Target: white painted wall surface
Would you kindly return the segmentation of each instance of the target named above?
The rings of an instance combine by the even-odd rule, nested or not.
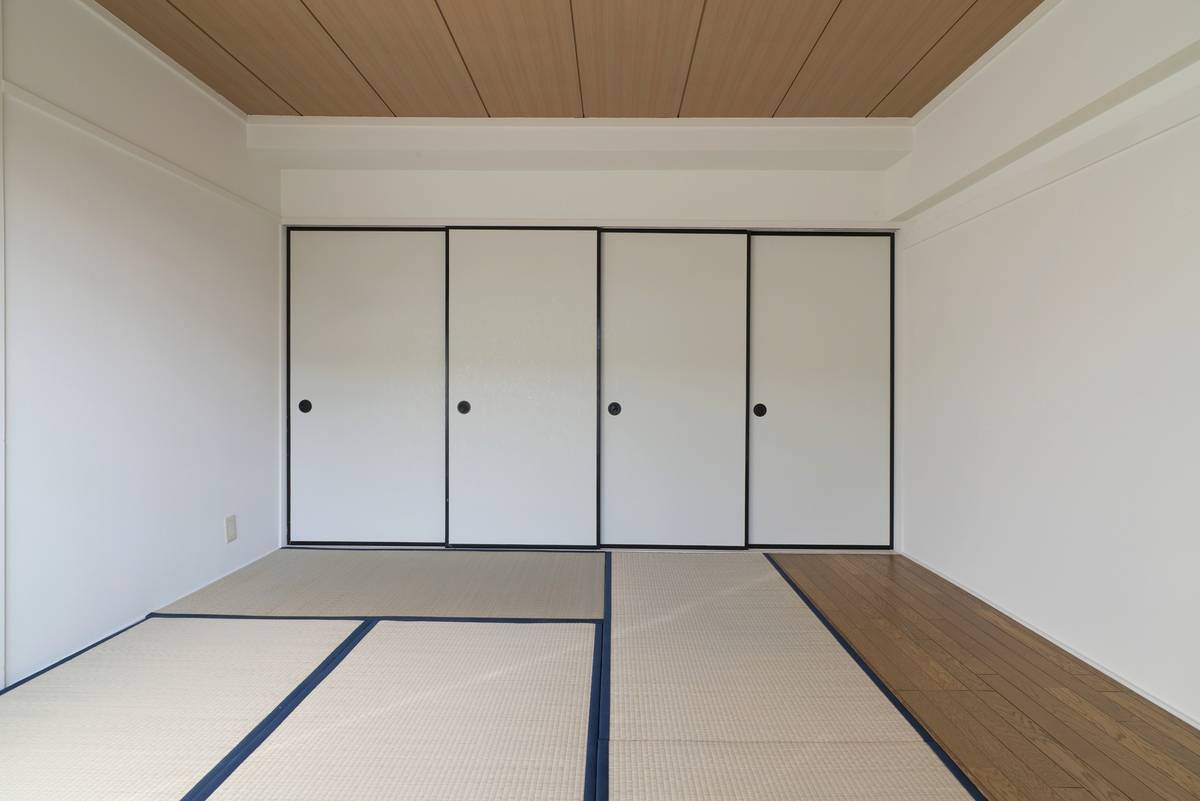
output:
[[[5,34],[5,79],[14,91],[22,91],[69,112],[243,198],[277,212],[278,208],[278,170],[254,158],[246,148],[245,116],[189,76],[91,0],[4,0]]]
[[[873,227],[881,225],[881,172],[714,170],[577,170],[541,171],[441,170],[321,170],[289,169],[282,172],[282,206],[287,223],[400,224],[590,224],[656,226]]]
[[[876,171],[894,164],[912,149],[912,123],[906,119],[852,118],[831,119],[789,118],[694,119],[690,118],[335,118],[249,115],[245,139],[252,152],[283,169],[371,169],[540,171],[549,170],[726,170],[792,172],[815,171]]]
[[[1148,87],[1086,124],[1036,149],[988,179],[907,223],[898,237],[898,535],[903,551],[1035,628],[1142,692],[1194,721],[1200,719],[1200,688],[1195,679],[1200,639],[1191,636],[1200,602],[1200,543],[1195,522],[1200,470],[1200,246],[1195,224],[1200,215],[1200,75],[1193,66]],[[1123,50],[1067,38],[1042,44],[1072,70],[1103,69],[1110,56],[1131,62],[1186,30],[1200,36],[1193,8],[1163,2],[1160,14],[1133,26]],[[990,82],[968,83],[946,103],[973,104],[985,120],[989,108],[1021,108]],[[1051,15],[1086,8],[1112,14],[1114,4],[1063,2]],[[1007,79],[1037,91],[1022,70],[1013,67]]]
[[[0,96],[0,687],[5,686],[4,669],[6,658],[5,642],[6,620],[6,558],[5,535],[6,504],[5,500],[6,478],[6,460],[4,455],[6,451],[5,378],[4,358],[5,348],[4,338],[7,327],[5,322],[4,271],[5,258],[4,233],[5,220],[4,209],[4,159],[3,155],[4,127],[3,98]],[[0,0],[0,83],[3,79],[3,1]]]
[[[892,168],[885,184],[887,216],[904,214],[974,171],[987,170],[993,161],[1031,141],[1047,141],[1087,117],[1089,105],[1104,106],[1117,101],[1122,86],[1129,93],[1193,58],[1200,47],[1200,4],[1193,0],[1058,0],[1034,24],[997,52],[955,90],[937,100],[918,117],[911,155]]]
[[[280,262],[278,218],[252,205],[263,186],[242,184],[230,177],[244,170],[227,135],[241,125],[236,117],[134,42],[86,4],[72,0],[5,0],[5,76],[31,85],[5,86],[4,125],[8,410],[6,680],[15,681],[278,546],[280,501]],[[227,546],[222,519],[236,513],[240,539]],[[120,66],[123,59],[141,77],[136,80]],[[99,112],[111,106],[114,117],[101,121]]]

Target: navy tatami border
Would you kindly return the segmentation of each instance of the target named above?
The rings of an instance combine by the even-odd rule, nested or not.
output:
[[[281,702],[184,796],[182,801],[200,801],[209,797],[290,714],[345,658],[376,624],[376,620],[368,620],[363,622],[332,652],[321,662],[316,669]]]
[[[924,726],[916,719],[864,660],[858,652],[832,624],[829,620],[770,554],[763,554],[779,574],[869,678],[920,736],[975,801],[989,801],[986,797],[932,736]]]
[[[0,689],[0,697],[66,663],[148,620],[156,618],[255,620],[313,620],[420,622],[462,622],[528,624],[601,624],[604,620],[595,618],[506,618],[484,617],[408,616],[273,616],[222,614],[151,612],[143,618],[112,633],[5,687]],[[606,594],[607,590],[607,562],[606,558]]]
[[[469,546],[445,545],[441,543],[433,543],[426,545],[416,545],[400,543],[393,545],[365,544],[357,547],[355,543],[339,543],[335,545],[325,545],[317,543],[294,544],[281,546],[280,550],[347,551],[365,551],[432,552],[489,552],[552,553],[594,555],[600,551],[594,546],[564,546],[556,547],[499,545],[501,546]]]
[[[800,553],[818,551],[893,551],[892,545],[832,544],[796,544],[774,543],[743,545],[689,545],[605,543],[598,546],[561,546],[555,547],[507,545],[484,546],[446,545],[439,543],[420,544],[404,543],[389,544],[342,542],[301,542],[282,545],[280,550],[349,551],[447,552],[499,552],[597,554],[605,551],[636,550],[670,552],[708,551],[793,552]]]
[[[360,624],[325,660],[183,797],[180,801],[202,801],[210,796],[278,727],[323,680],[334,670],[377,623],[401,621],[516,623],[562,623],[589,624],[594,627],[592,668],[589,701],[588,735],[586,744],[583,801],[607,801],[608,662],[607,658],[610,560],[606,553],[605,590],[605,619],[461,618],[418,616],[396,616],[361,618],[333,618],[164,614],[155,613],[147,617],[216,619],[363,620]]]
[[[600,717],[601,678],[603,667],[602,653],[604,630],[604,621],[597,621],[594,628],[592,671],[592,678],[590,692],[587,746],[586,750],[583,795],[584,801],[596,801],[598,753]]]
[[[281,615],[256,615],[193,613],[173,613],[155,612],[149,614],[146,618],[183,619],[271,620],[328,621],[326,620],[374,622],[429,622],[527,624],[596,624],[603,621],[596,618],[536,618],[514,617],[465,617],[443,616],[373,616],[361,615],[339,616],[299,615],[295,616]]]
[[[610,707],[612,554],[604,551],[603,618],[520,618],[421,616],[288,616],[169,613],[155,612],[40,670],[0,691],[3,695],[148,620],[157,619],[300,620],[319,621],[323,620],[360,621],[352,633],[331,653],[183,797],[182,801],[201,801],[208,798],[278,727],[300,704],[345,658],[379,622],[458,622],[520,624],[591,624],[594,628],[593,650],[583,794],[584,801],[608,801],[608,748]]]
[[[612,554],[605,551],[605,565],[603,610],[600,676],[598,704],[600,715],[598,722],[594,801],[609,801],[609,765],[611,658],[612,620]]]
[[[0,689],[1,696],[64,664],[123,633],[144,622],[148,618],[143,618],[116,631],[89,645],[45,667],[6,687]]]

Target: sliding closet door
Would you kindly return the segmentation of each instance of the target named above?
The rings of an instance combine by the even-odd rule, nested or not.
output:
[[[891,278],[890,239],[886,236],[818,236],[754,235],[752,243],[751,404],[749,531],[751,545],[889,545],[890,509]]]
[[[290,385],[290,536],[292,541],[442,542],[444,537],[444,231],[293,231],[290,235]]]
[[[744,511],[747,239],[745,234],[605,233],[602,242],[602,453],[601,510],[602,544],[694,546],[740,546],[744,544]]]
[[[597,232],[569,230],[451,230],[449,242],[449,540],[451,544],[595,546],[596,539]]]

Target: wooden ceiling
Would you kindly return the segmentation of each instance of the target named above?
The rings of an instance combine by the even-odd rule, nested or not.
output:
[[[246,113],[272,115],[449,117],[911,117],[1030,12],[1040,0],[99,0],[100,4]]]

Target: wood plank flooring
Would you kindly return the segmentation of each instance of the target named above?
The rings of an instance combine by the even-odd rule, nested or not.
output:
[[[990,801],[1200,801],[1200,731],[1106,677],[1088,665],[973,596],[902,556],[777,554],[772,557]]]

